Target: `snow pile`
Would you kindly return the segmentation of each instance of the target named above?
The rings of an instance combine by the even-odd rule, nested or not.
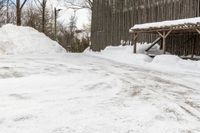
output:
[[[195,18],[182,19],[176,20],[164,21],[160,22],[148,23],[142,24],[138,24],[131,28],[130,31],[131,33],[133,30],[142,29],[155,28],[159,28],[173,26],[179,25],[190,24],[199,24],[200,22],[200,17],[197,17]]]
[[[156,70],[161,71],[186,72],[184,71],[190,72],[194,72],[198,73],[200,70],[200,61],[184,60],[177,56],[173,55],[159,55],[157,56],[153,59],[148,56],[145,53],[144,55],[146,48],[151,44],[138,44],[137,50],[139,54],[133,54],[133,46],[117,46],[119,47],[114,46],[110,46],[100,52],[93,52],[88,49],[85,52],[86,55],[88,55],[102,58],[107,59],[118,62],[123,63],[129,64],[133,64],[135,66],[144,67],[144,68]],[[159,46],[157,46],[153,48],[158,50]]]
[[[158,55],[160,56],[156,56],[153,60],[152,63],[156,64],[165,65],[174,64],[175,65],[181,60],[178,56],[170,55]]]
[[[156,56],[151,63],[151,65],[156,66],[162,66],[166,68],[167,69],[172,69],[177,70],[181,69],[184,70],[195,71],[199,72],[200,68],[200,61],[184,60],[177,56],[173,55],[158,55],[160,56]]]
[[[140,51],[140,54],[133,54],[133,47],[129,45],[125,46],[117,46],[119,47],[113,46],[109,46],[105,48],[105,49],[100,52],[92,52],[91,50],[87,49],[86,49],[84,53],[88,55],[96,56],[111,60],[112,60],[123,63],[134,64],[142,64],[147,63],[152,61],[152,58],[144,54],[141,53],[145,51],[144,49],[147,47],[147,44],[143,44],[145,45],[138,45],[137,50]]]
[[[9,24],[0,28],[0,38],[1,36],[0,45],[0,54],[50,54],[61,53],[65,53],[65,51],[57,42],[53,41],[42,33],[41,33],[34,29],[29,27],[16,26]]]

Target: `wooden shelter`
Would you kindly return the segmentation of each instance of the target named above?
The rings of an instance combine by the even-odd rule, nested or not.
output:
[[[132,36],[129,31],[130,27],[136,24],[140,24],[154,22],[158,22],[168,20],[175,20],[188,18],[199,17],[200,15],[200,0],[93,0],[92,16],[91,33],[91,49],[95,51],[99,51],[103,49],[108,46],[114,46],[130,44]],[[195,55],[200,55],[200,36],[196,34],[187,32],[186,34],[177,34],[172,36],[172,34],[169,35],[166,40],[167,48],[166,46],[166,51],[176,55],[183,56],[191,55],[193,47],[195,47],[195,52],[194,50]],[[140,37],[138,39],[139,42],[146,43],[150,43],[157,38],[158,38],[158,34],[141,33]]]
[[[182,19],[176,20],[166,21],[151,23],[140,24],[136,25],[130,29],[130,33],[134,34],[133,35],[133,37],[132,41],[134,45],[134,53],[136,53],[138,35],[141,33],[153,34],[157,34],[159,36],[146,51],[148,52],[154,45],[160,41],[161,41],[162,54],[165,54],[166,52],[166,47],[167,45],[166,40],[169,35],[174,36],[172,35],[191,33],[194,35],[195,34],[200,34],[200,17],[198,17],[194,18]],[[195,47],[192,47],[192,57],[193,59],[195,48]]]

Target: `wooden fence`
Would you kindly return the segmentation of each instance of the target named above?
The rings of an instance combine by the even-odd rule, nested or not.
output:
[[[150,22],[156,22],[161,21],[196,17],[200,16],[200,0],[92,0],[94,1],[93,5],[91,37],[92,44],[91,48],[95,51],[99,51],[109,45],[115,45],[113,46],[120,45],[123,41],[123,43],[130,44],[131,37],[129,33],[129,30],[133,25],[138,24]],[[174,36],[170,36],[167,40],[167,51],[173,54],[182,55],[187,55],[191,54],[193,46],[195,49],[194,53],[200,56],[200,37],[195,34],[187,34],[180,35]],[[143,34],[139,39],[140,42],[151,42],[158,36],[154,35],[151,35]]]

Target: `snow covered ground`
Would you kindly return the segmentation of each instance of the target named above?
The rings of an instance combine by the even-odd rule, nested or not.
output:
[[[105,51],[101,53],[94,53],[87,51],[82,54],[66,54],[54,52],[58,50],[63,51],[57,44],[53,44],[55,51],[51,52],[33,52],[30,54],[18,52],[8,53],[2,48],[4,51],[0,57],[0,133],[200,133],[200,75],[198,71],[198,62],[184,63],[189,66],[181,68],[179,64],[184,62],[181,59],[169,56],[165,57],[160,56],[153,60],[143,55],[134,55],[129,58],[124,54],[124,62],[119,62],[122,57],[116,56],[120,52],[119,47],[114,50],[110,50],[110,54]],[[27,42],[26,49],[35,47],[35,44],[42,45],[37,40]],[[24,39],[17,43],[13,37],[7,39],[4,35],[6,41],[10,43],[12,39],[14,44],[18,46]],[[44,46],[48,49],[52,42],[50,41]],[[175,61],[173,65],[169,65],[169,61]],[[37,47],[39,51],[46,51],[42,48]],[[175,71],[169,68],[176,65]],[[196,63],[194,70],[189,69]],[[110,56],[117,53],[115,56],[118,60]],[[37,33],[39,38],[44,35]],[[161,61],[168,58],[168,61]],[[121,47],[120,49],[126,49],[125,47]],[[5,44],[1,41],[0,45]],[[19,32],[22,28],[18,28]],[[168,71],[164,71],[167,67]],[[4,36],[1,33],[0,37]]]

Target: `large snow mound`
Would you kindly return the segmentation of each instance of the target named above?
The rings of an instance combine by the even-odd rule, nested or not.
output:
[[[45,34],[41,33],[34,29],[30,27],[17,26],[10,24],[8,24],[0,28],[0,54],[24,54],[50,54],[61,53],[65,53],[65,50],[56,42],[47,37]]]

